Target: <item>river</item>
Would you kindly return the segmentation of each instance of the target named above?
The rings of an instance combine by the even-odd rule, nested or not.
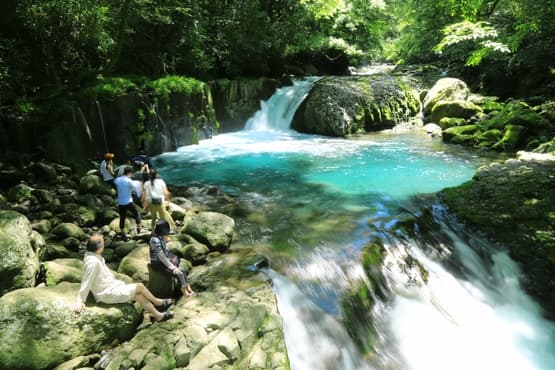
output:
[[[543,319],[541,309],[520,287],[518,266],[504,252],[469,232],[446,212],[433,194],[446,187],[458,185],[470,179],[478,166],[491,160],[466,149],[446,145],[439,139],[413,132],[390,132],[349,139],[341,139],[301,134],[289,129],[293,114],[312,85],[312,81],[301,81],[292,86],[279,89],[246,124],[243,131],[220,135],[157,157],[154,162],[167,183],[190,186],[214,185],[236,198],[243,211],[236,216],[238,239],[233,243],[253,247],[268,256],[271,268],[264,270],[272,279],[280,312],[284,320],[285,337],[292,369],[305,370],[345,369],[446,370],[480,369],[549,370],[555,368],[555,331],[554,324]],[[360,250],[371,240],[380,240],[387,253],[381,272],[388,293],[377,302],[368,314],[374,332],[371,353],[362,353],[346,328],[360,323],[346,323],[344,296],[357,284],[367,284],[368,279],[359,261]],[[396,225],[408,216],[420,215],[423,209],[431,209],[435,231],[433,240],[402,234]],[[415,259],[426,272],[426,281],[418,280],[406,267],[406,259]]]

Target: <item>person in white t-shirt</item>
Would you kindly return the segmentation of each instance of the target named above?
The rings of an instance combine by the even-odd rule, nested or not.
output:
[[[150,211],[152,220],[151,223],[151,228],[154,229],[157,220],[160,219],[166,220],[174,231],[176,226],[173,219],[166,209],[166,201],[170,195],[165,182],[160,178],[158,178],[158,173],[155,169],[151,169],[149,175],[149,179],[144,182],[142,196],[143,194],[143,207]]]

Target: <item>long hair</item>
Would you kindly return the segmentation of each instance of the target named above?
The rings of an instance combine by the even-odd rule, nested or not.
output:
[[[154,180],[156,179],[157,175],[157,171],[155,169],[151,169],[150,172],[150,177],[151,185],[154,185]]]

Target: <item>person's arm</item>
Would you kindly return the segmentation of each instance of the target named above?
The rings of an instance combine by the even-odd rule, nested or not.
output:
[[[106,167],[108,172],[111,176],[115,176],[115,174],[114,170],[113,163],[114,162],[110,161],[108,162]]]
[[[96,262],[91,264],[86,264],[84,270],[84,274],[82,280],[80,289],[78,294],[76,300],[75,312],[80,313],[85,306],[85,302],[93,284],[95,279],[98,274],[100,265]]]
[[[157,240],[155,245],[156,249],[156,251],[159,261],[162,263],[170,270],[175,274],[177,269],[177,267],[167,258],[164,247],[161,240]]]

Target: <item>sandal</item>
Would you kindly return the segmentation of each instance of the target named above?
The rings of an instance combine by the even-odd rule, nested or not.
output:
[[[173,304],[174,304],[174,300],[172,298],[162,299],[162,304],[159,306],[164,310],[166,310],[168,308]]]
[[[162,313],[164,314],[160,320],[157,321],[161,322],[166,321],[174,317],[174,313],[170,311],[166,311]]]

